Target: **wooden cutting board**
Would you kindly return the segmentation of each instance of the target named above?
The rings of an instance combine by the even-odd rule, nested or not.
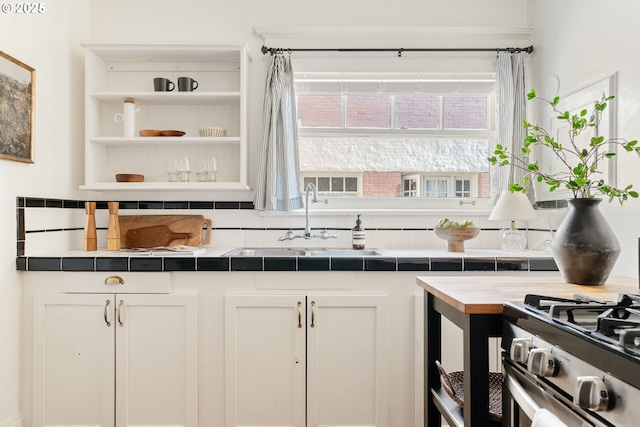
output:
[[[172,245],[173,241],[179,240],[183,241],[193,237],[193,233],[176,233],[171,230],[168,225],[158,225],[128,230],[126,236],[127,244],[134,248],[152,248]]]
[[[191,237],[173,240],[169,243],[176,245],[202,246],[211,242],[211,233],[212,221],[200,215],[123,215],[119,217],[120,226],[121,248],[132,248],[127,240],[127,235],[130,230],[141,229],[154,226],[167,226],[170,232],[178,234],[191,234]],[[162,245],[154,245],[153,247],[158,246]]]

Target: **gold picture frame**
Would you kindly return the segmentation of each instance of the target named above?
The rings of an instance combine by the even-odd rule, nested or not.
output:
[[[4,159],[28,163],[34,163],[34,132],[35,79],[35,69],[1,51],[0,52],[0,159]]]

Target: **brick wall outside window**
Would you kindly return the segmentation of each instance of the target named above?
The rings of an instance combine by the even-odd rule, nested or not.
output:
[[[348,97],[347,105],[348,117],[348,127],[353,128],[390,128],[391,121],[390,110],[390,97],[387,95],[353,95]]]
[[[444,129],[486,129],[487,125],[487,102],[486,97],[480,96],[456,96],[450,95],[444,97]]]
[[[342,100],[340,95],[322,95],[320,96],[302,96],[298,98],[297,107],[297,115],[303,127],[331,127],[342,128]]]
[[[400,172],[363,172],[363,197],[401,197],[401,186],[402,180]]]
[[[478,197],[490,197],[490,176],[489,172],[478,173]]]

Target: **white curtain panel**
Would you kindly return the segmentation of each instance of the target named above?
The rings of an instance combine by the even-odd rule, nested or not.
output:
[[[520,155],[526,133],[523,124],[523,119],[526,115],[526,105],[524,58],[523,53],[512,53],[505,51],[499,51],[496,62],[497,76],[497,132],[496,143],[508,148],[508,151]],[[525,172],[510,165],[500,167],[496,166],[492,169],[491,206],[494,205],[502,192],[509,189],[509,184],[515,182],[522,182]],[[532,190],[527,187],[529,198],[532,198]]]
[[[295,102],[295,93],[293,83],[293,72],[290,57],[280,53],[271,55],[269,59],[266,79],[263,112],[263,127],[259,159],[258,174],[255,202],[255,207],[260,210],[281,211],[287,211],[299,209],[303,207],[300,184],[300,172],[298,154],[298,144],[297,121]]]

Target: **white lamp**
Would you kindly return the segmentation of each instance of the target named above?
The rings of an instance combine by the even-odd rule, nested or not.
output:
[[[502,249],[510,251],[519,251],[525,249],[527,241],[525,233],[515,229],[515,221],[520,220],[532,220],[538,218],[526,194],[519,192],[512,192],[508,191],[503,191],[488,219],[491,220],[510,220],[510,228],[501,230],[500,237]]]

